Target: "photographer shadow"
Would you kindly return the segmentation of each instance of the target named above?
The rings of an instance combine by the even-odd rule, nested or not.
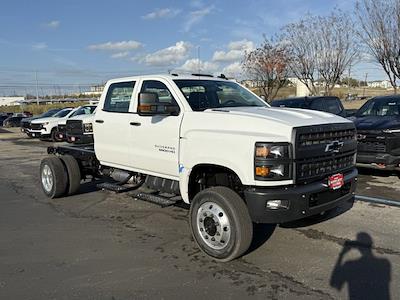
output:
[[[346,241],[341,252],[338,257],[337,261],[331,276],[330,285],[340,291],[347,282],[349,299],[380,299],[385,300],[390,298],[391,265],[388,259],[375,257],[372,251],[373,241],[370,235],[364,232],[358,232],[356,241]],[[358,250],[361,255],[359,259],[343,261],[344,255],[353,249]]]

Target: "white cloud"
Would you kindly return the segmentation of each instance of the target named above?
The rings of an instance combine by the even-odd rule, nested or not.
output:
[[[241,60],[243,57],[246,51],[250,51],[254,49],[254,43],[245,39],[244,40],[234,41],[230,42],[227,47],[229,51],[216,51],[214,52],[212,60],[214,61],[223,62],[231,62],[237,60]]]
[[[243,70],[240,62],[235,62],[223,68],[222,73],[228,77],[234,77],[236,78],[241,76],[243,72]]]
[[[178,69],[186,72],[199,73],[212,73],[216,72],[219,68],[218,64],[217,64],[213,62],[202,61],[198,59],[189,59],[180,67]]]
[[[208,15],[214,10],[214,6],[212,5],[207,7],[190,12],[186,19],[185,23],[183,24],[183,28],[184,32],[186,32],[190,31],[192,27],[202,21],[203,18]]]
[[[46,43],[42,42],[39,43],[36,43],[32,45],[32,48],[35,50],[43,50],[49,47],[48,46]]]
[[[154,11],[142,16],[142,19],[146,20],[150,20],[162,18],[172,18],[178,15],[181,11],[177,9],[163,8],[165,9],[158,9]]]
[[[165,65],[172,65],[177,63],[181,61],[187,57],[192,46],[189,42],[179,41],[174,45],[157,51],[153,53],[148,54],[144,57],[142,61],[148,65],[156,65],[160,66]]]
[[[241,58],[243,54],[242,51],[236,50],[231,50],[227,52],[223,51],[216,51],[214,52],[212,60],[215,61],[224,62],[233,61],[237,60]]]
[[[50,21],[44,24],[44,26],[48,28],[55,29],[59,27],[60,23],[60,21],[58,20],[54,20]]]
[[[123,58],[127,57],[130,53],[129,51],[126,51],[122,52],[118,52],[111,55],[111,58]]]
[[[143,47],[142,43],[132,40],[128,40],[130,41],[110,42],[105,42],[107,43],[89,45],[87,49],[93,50],[97,50],[118,51],[122,51],[133,50]]]
[[[246,50],[250,50],[254,49],[254,44],[253,42],[246,39],[242,40],[236,41],[233,41],[228,44],[228,48],[231,50],[240,50],[244,51]]]

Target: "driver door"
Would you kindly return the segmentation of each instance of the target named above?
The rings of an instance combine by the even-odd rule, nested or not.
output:
[[[138,114],[132,115],[134,119],[130,124],[132,159],[132,165],[145,173],[152,174],[175,180],[179,178],[179,152],[180,126],[183,118],[182,107],[180,107],[178,115],[167,115],[141,116]],[[179,106],[176,100],[178,96],[167,81],[159,80],[144,80],[141,85],[140,92],[145,93],[157,93],[160,102]]]

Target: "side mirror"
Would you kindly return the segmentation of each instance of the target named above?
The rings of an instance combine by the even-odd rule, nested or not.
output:
[[[158,93],[152,93],[139,93],[137,110],[138,114],[142,116],[165,115],[175,115],[179,114],[179,106],[163,103],[159,101]]]

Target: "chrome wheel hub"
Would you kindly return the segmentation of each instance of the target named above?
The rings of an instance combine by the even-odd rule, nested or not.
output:
[[[51,192],[51,191],[53,187],[53,175],[51,169],[48,165],[45,165],[42,170],[41,179],[43,188],[44,188],[46,192]]]
[[[212,202],[204,202],[199,208],[197,214],[197,229],[204,242],[210,247],[217,250],[222,249],[227,246],[231,235],[231,229],[229,219],[227,215],[223,209],[218,205]]]

